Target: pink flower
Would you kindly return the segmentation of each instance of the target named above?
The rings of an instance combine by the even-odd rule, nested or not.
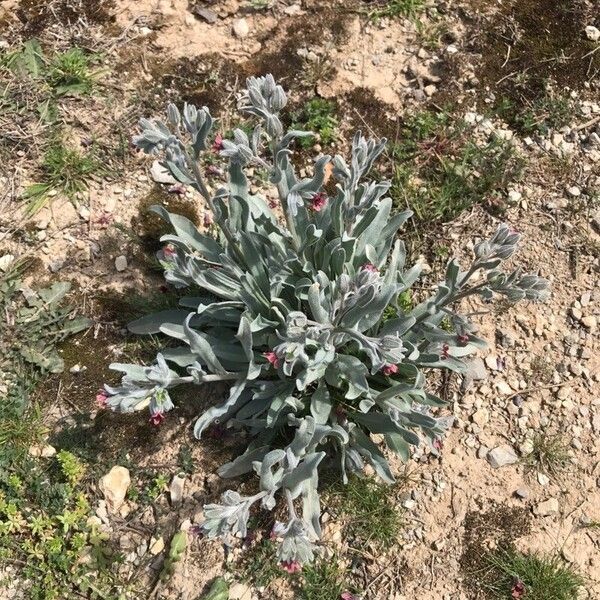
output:
[[[281,568],[287,572],[287,573],[292,574],[298,572],[302,570],[302,568],[301,564],[297,561],[282,561],[280,564]]]
[[[163,253],[166,259],[167,258],[172,258],[177,256],[177,253],[175,247],[171,245],[168,245],[163,248]]]
[[[466,344],[469,340],[469,336],[466,334],[459,334],[457,337],[458,341],[461,343]]]
[[[97,404],[99,408],[107,408],[108,402],[108,396],[107,392],[103,389],[100,389],[97,394],[96,397],[96,404]]]
[[[340,599],[343,600],[357,600],[357,598],[355,595],[348,591],[344,591],[340,596]]]
[[[337,418],[339,424],[344,424],[347,420],[347,412],[344,408],[344,407],[338,404],[336,406],[334,411]]]
[[[160,426],[160,424],[164,421],[166,417],[162,411],[159,410],[153,413],[152,413],[150,418],[149,421],[152,425],[156,426]]]
[[[205,213],[203,219],[204,228],[205,227],[209,227],[214,223],[213,218],[211,213]]]
[[[274,368],[278,368],[280,364],[279,358],[277,356],[275,352],[271,351],[263,353],[263,355],[266,359]]]
[[[449,358],[449,345],[446,343],[444,343],[442,347],[441,359],[444,360],[448,358]]]
[[[524,583],[520,579],[516,579],[511,590],[511,594],[512,598],[519,599],[524,598],[526,591]]]
[[[174,193],[180,195],[184,195],[186,191],[186,189],[184,185],[180,183],[178,183],[169,187],[168,191],[170,192],[168,193]]]
[[[328,199],[327,195],[323,192],[318,193],[313,195],[312,199],[312,203],[310,208],[316,212],[319,212],[327,205]]]
[[[382,369],[381,368],[383,374],[387,376],[390,376],[397,373],[398,371],[398,366],[394,364],[387,364],[385,365],[384,365]]]
[[[213,152],[218,152],[223,149],[223,136],[219,133],[217,133],[214,140],[212,147]]]
[[[274,209],[279,205],[279,202],[275,199],[271,199],[269,202],[269,208]]]
[[[370,272],[377,273],[380,271],[379,270],[374,264],[370,263],[367,263],[361,266],[362,270],[368,271]]]
[[[438,438],[436,438],[433,442],[432,444],[434,448],[438,451],[441,451],[443,448],[443,443],[442,439]]]
[[[214,177],[219,177],[223,175],[223,171],[221,169],[214,165],[208,165],[206,169],[207,170],[207,174]]]

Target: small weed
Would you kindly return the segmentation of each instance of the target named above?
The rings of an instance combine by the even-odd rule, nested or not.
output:
[[[532,554],[523,554],[512,551],[504,551],[489,557],[489,564],[494,576],[492,582],[489,586],[490,591],[499,599],[523,598],[529,600],[576,600],[584,582],[583,578],[558,558]]]
[[[0,336],[3,341],[0,351],[0,389],[4,398],[3,417],[12,414],[16,420],[27,407],[29,396],[44,374],[61,372],[64,364],[56,349],[56,345],[70,336],[88,327],[92,323],[87,319],[73,317],[73,308],[62,303],[70,288],[69,283],[56,283],[46,289],[20,291],[22,286],[21,279],[8,273],[0,281]],[[4,446],[5,439],[0,423],[0,446]]]
[[[331,600],[338,599],[344,590],[342,579],[342,572],[335,558],[328,560],[322,559],[305,567],[302,572],[302,586],[299,590],[298,598],[301,600]]]
[[[328,100],[320,98],[314,98],[305,103],[301,110],[293,115],[294,122],[291,128],[311,131],[318,134],[321,143],[327,145],[332,143],[337,137],[337,131],[338,121],[336,115],[336,108],[334,103]],[[299,138],[300,145],[305,148],[309,148],[313,146],[315,141],[313,137]]]
[[[384,549],[391,547],[397,540],[400,531],[402,527],[402,520],[390,493],[390,487],[366,478],[352,477],[346,486],[337,491],[334,501],[347,522],[347,535],[352,536],[362,545],[369,543]]]
[[[377,7],[368,12],[369,18],[376,20],[382,18],[393,18],[402,17],[411,19],[415,19],[425,10],[425,0],[388,0],[386,1],[377,3]]]
[[[531,470],[535,469],[544,473],[555,476],[565,471],[571,463],[568,448],[563,436],[559,434],[552,434],[545,432],[540,432],[535,435],[532,440],[532,451],[524,459],[526,467]]]
[[[88,94],[92,91],[94,83],[94,76],[91,70],[91,64],[95,57],[85,53],[81,48],[72,48],[63,53],[55,55],[50,63],[47,75],[47,81],[54,90],[57,95],[74,94]]]
[[[182,445],[179,450],[178,457],[178,465],[182,472],[189,474],[193,474],[195,469],[194,468],[194,462],[191,451],[189,446],[185,445]]]
[[[277,578],[286,574],[278,564],[276,557],[276,546],[270,539],[263,539],[248,550],[243,556],[241,564],[241,578],[245,581],[251,581],[257,587],[267,587]]]
[[[44,205],[51,190],[60,191],[70,198],[74,198],[83,191],[87,189],[87,183],[91,176],[102,171],[100,162],[91,152],[83,154],[76,150],[67,148],[61,140],[51,142],[42,159],[41,170],[44,182],[30,185],[25,191],[24,196],[29,202],[28,210],[29,214],[34,214]]]
[[[528,105],[519,107],[506,96],[501,97],[494,108],[495,114],[502,118],[525,134],[536,132],[545,134],[551,129],[558,129],[570,123],[577,113],[575,103],[566,95],[547,90],[545,94],[531,101]]]
[[[510,181],[518,180],[522,173],[524,162],[516,153],[511,143],[495,137],[481,146],[473,142],[468,129],[464,123],[452,120],[447,112],[436,113],[424,112],[407,120],[399,137],[401,141],[391,147],[391,157],[395,164],[391,194],[399,206],[412,208],[418,221],[449,221],[482,200],[491,208],[498,208],[496,194]]]
[[[535,355],[532,360],[530,366],[533,380],[543,382],[541,383],[549,382],[553,376],[554,366],[544,355]]]

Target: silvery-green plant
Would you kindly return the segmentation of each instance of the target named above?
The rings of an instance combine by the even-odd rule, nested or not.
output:
[[[433,294],[406,312],[397,301],[419,279],[420,264],[407,268],[405,246],[396,234],[411,212],[393,214],[388,182],[368,179],[376,158],[383,152],[385,141],[366,140],[359,132],[353,138],[349,164],[340,155],[317,158],[311,177],[299,178],[291,161],[293,141],[310,133],[284,130],[279,113],[287,105],[284,90],[269,76],[249,79],[241,110],[258,121],[251,135],[236,129],[232,141],[219,139],[220,153],[229,166],[226,186],[211,190],[202,174],[201,155],[208,150],[213,120],[207,109],[186,104],[181,112],[169,104],[166,122],[143,120],[135,144],[147,153],[164,155],[164,163],[179,181],[196,189],[210,207],[218,230],[214,237],[202,233],[187,219],[156,206],[152,209],[171,224],[175,233],[160,238],[167,245],[159,254],[168,282],[195,293],[180,300],[180,307],[144,317],[129,326],[137,334],[164,334],[180,342],[164,348],[153,365],[112,364],[123,376],[120,387],[106,386],[101,398],[113,409],[128,412],[149,407],[152,422],[159,423],[173,406],[168,391],[175,386],[231,382],[229,396],[222,404],[209,408],[195,423],[194,433],[199,439],[211,424],[247,431],[252,440],[244,453],[218,470],[221,477],[233,478],[254,470],[259,478],[256,493],[246,497],[235,491],[224,492],[221,503],[206,506],[203,527],[209,537],[245,538],[251,507],[258,503],[270,511],[282,495],[289,511],[288,523],[278,525],[274,533],[281,539],[278,557],[289,570],[311,560],[321,530],[317,472],[327,456],[338,463],[342,479],[370,464],[381,479],[393,482],[384,447],[408,460],[413,445],[437,445],[449,422],[432,413],[444,403],[425,388],[425,373],[432,368],[465,371],[465,357],[484,345],[467,318],[456,312],[457,301],[475,293],[488,300],[498,293],[512,300],[546,298],[548,282],[536,276],[502,272],[501,263],[513,254],[520,236],[502,224],[491,238],[476,245],[472,265],[465,270],[453,259]],[[266,198],[250,192],[246,171],[249,165],[267,170],[283,215],[279,218]],[[334,193],[323,189],[330,174],[336,182]],[[396,317],[383,318],[387,307],[395,307]]]

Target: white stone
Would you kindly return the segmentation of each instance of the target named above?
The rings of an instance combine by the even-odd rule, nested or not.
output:
[[[538,483],[542,486],[547,486],[550,482],[550,478],[545,474],[541,472],[537,472],[537,477]]]
[[[581,191],[579,187],[575,186],[571,186],[566,189],[567,194],[572,197],[578,197],[581,195]]]
[[[503,381],[499,381],[494,384],[496,388],[499,393],[505,395],[509,395],[513,394],[513,390],[512,389],[507,382]]]
[[[512,203],[516,203],[520,201],[522,197],[522,193],[516,190],[510,190],[508,194],[508,200]]]
[[[181,503],[183,498],[183,494],[185,481],[185,478],[178,475],[175,475],[172,480],[169,489],[170,493],[171,505],[177,505]]]
[[[29,454],[34,457],[38,457],[47,458],[54,456],[57,452],[53,446],[47,444],[45,445],[34,445],[29,448]]]
[[[129,471],[124,467],[116,465],[105,475],[99,480],[99,487],[106,500],[108,509],[114,512],[120,508],[124,502],[127,491],[131,482]]]
[[[245,18],[238,18],[233,21],[232,25],[232,29],[234,34],[236,38],[242,39],[246,38],[250,32],[250,28],[248,23]]]
[[[472,421],[476,424],[483,428],[489,421],[489,411],[485,408],[481,408],[475,412],[472,416]]]
[[[538,504],[534,509],[534,513],[538,516],[548,516],[559,512],[559,504],[557,498],[551,498],[547,500]]]
[[[128,265],[126,256],[122,255],[119,255],[115,260],[115,268],[118,272],[122,272],[126,270]]]
[[[149,547],[149,553],[155,556],[161,553],[164,549],[165,545],[163,537],[159,537],[159,538],[155,540],[151,540],[150,546]]]
[[[0,257],[0,270],[4,272],[6,272],[11,264],[13,263],[15,257],[11,254],[6,254]]]
[[[492,468],[496,469],[508,465],[515,464],[519,460],[517,455],[512,447],[508,445],[502,445],[490,450],[487,455],[487,459]]]
[[[582,318],[581,317],[581,322],[585,327],[591,331],[595,331],[597,326],[597,320],[595,316],[586,316]]]
[[[229,589],[229,600],[254,600],[254,596],[251,589],[247,584],[239,583],[234,583]]]
[[[585,33],[587,38],[592,41],[599,41],[600,39],[600,31],[597,27],[590,25],[585,27]]]

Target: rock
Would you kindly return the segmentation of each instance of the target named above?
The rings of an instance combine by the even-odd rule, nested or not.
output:
[[[516,204],[518,202],[522,199],[522,193],[516,190],[510,190],[508,194],[508,198],[509,202]]]
[[[471,418],[473,422],[483,428],[489,421],[489,411],[485,408],[481,408],[474,413]]]
[[[243,39],[247,37],[250,32],[250,28],[248,23],[245,18],[239,18],[233,20],[232,26],[232,30],[234,35],[239,39]]]
[[[108,509],[114,512],[118,511],[124,502],[127,491],[131,482],[129,471],[124,467],[116,465],[105,475],[99,480],[99,487],[106,500]]]
[[[122,272],[126,270],[128,265],[126,256],[122,255],[119,255],[115,260],[115,268],[118,272]]]
[[[521,499],[525,500],[529,498],[530,494],[530,492],[528,488],[524,487],[519,487],[515,492],[515,496],[516,496]]]
[[[485,359],[485,363],[487,367],[491,370],[498,371],[500,371],[498,358],[494,355],[488,355]]]
[[[428,84],[430,85],[425,86],[423,90],[426,96],[429,97],[433,96],[436,92],[437,91],[437,87],[432,84]]]
[[[15,258],[14,255],[10,254],[6,254],[0,257],[0,270],[6,273],[10,266],[13,262]]]
[[[588,39],[592,41],[599,41],[600,39],[600,31],[597,27],[590,25],[585,27],[585,34],[587,38]]]
[[[251,587],[246,584],[240,583],[234,583],[229,589],[229,600],[254,600]]]
[[[499,381],[495,383],[495,386],[498,392],[503,395],[512,395],[513,391],[511,387],[509,386],[507,382],[503,381]]]
[[[157,160],[155,160],[152,165],[150,169],[150,174],[153,180],[158,183],[172,185],[177,183],[177,181],[172,175],[170,171],[165,167]]]
[[[545,474],[541,472],[537,472],[537,477],[538,483],[542,486],[547,486],[550,482],[550,478]]]
[[[29,452],[30,456],[37,457],[48,458],[56,455],[57,451],[53,446],[47,444],[45,445],[34,445],[29,448]]]
[[[432,546],[435,551],[442,551],[446,546],[446,540],[442,538],[433,542]]]
[[[91,214],[90,210],[89,208],[85,206],[81,206],[79,210],[79,215],[82,220],[86,221],[86,222],[90,220]]]
[[[181,503],[183,498],[183,493],[185,481],[185,478],[178,475],[175,475],[172,480],[169,488],[170,494],[171,505],[177,505]]]
[[[192,10],[193,14],[208,23],[212,24],[216,23],[218,18],[216,13],[215,13],[210,9],[198,6],[195,6]]]
[[[159,554],[164,550],[165,546],[164,540],[162,536],[155,540],[151,540],[149,547],[149,553],[155,556]]]
[[[585,316],[581,318],[581,321],[582,325],[591,331],[595,331],[597,326],[597,321],[596,317],[592,315],[593,316]]]
[[[581,194],[581,190],[576,186],[571,186],[566,189],[567,194],[571,197],[579,197]]]
[[[519,460],[517,455],[512,447],[508,445],[502,445],[490,450],[487,455],[487,459],[492,468],[496,469],[508,465],[515,464]]]
[[[538,516],[548,516],[559,512],[559,504],[557,498],[551,498],[547,500],[538,504],[534,509],[534,513]]]
[[[482,359],[478,357],[465,360],[465,370],[463,384],[463,389],[468,389],[473,382],[488,379],[488,373]]]

